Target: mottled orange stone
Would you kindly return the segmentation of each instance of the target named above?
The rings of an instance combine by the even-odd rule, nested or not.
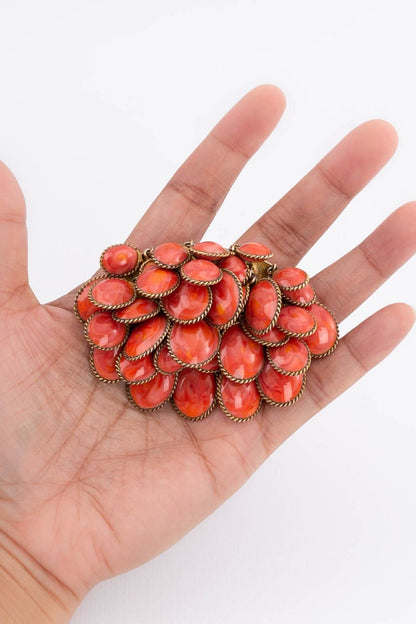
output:
[[[104,252],[101,263],[105,270],[110,273],[120,275],[130,272],[135,268],[138,262],[138,254],[137,250],[130,246],[125,244],[118,244],[110,247]]]
[[[221,394],[221,398],[225,408],[233,417],[246,419],[251,417],[257,410],[261,402],[261,398],[254,381],[243,384],[235,382],[223,376],[221,380],[220,390]]]
[[[94,315],[87,323],[87,333],[89,338],[94,345],[106,349],[115,348],[121,344],[125,338],[127,331],[127,327],[113,319],[110,311],[101,311]]]
[[[194,365],[206,362],[213,357],[217,351],[220,339],[218,330],[202,320],[193,324],[186,325],[175,323],[172,326],[169,338],[170,349],[179,360],[186,365]]]
[[[99,306],[106,306],[106,307],[126,304],[131,301],[135,293],[133,284],[126,279],[110,277],[106,279],[102,280],[95,284],[91,285],[90,290],[90,298]]]
[[[165,375],[158,373],[152,379],[142,384],[138,384],[130,385],[129,388],[130,395],[137,406],[143,409],[150,409],[155,408],[163,404],[171,396],[175,381],[175,375]]]
[[[239,255],[248,259],[257,258],[267,258],[272,256],[271,250],[263,244],[255,242],[247,242],[237,246],[236,251]]]
[[[89,291],[91,287],[91,283],[88,283],[81,291],[78,296],[76,302],[76,308],[81,319],[84,321],[88,320],[94,313],[99,311],[102,309],[91,302],[89,298]]]
[[[155,355],[155,361],[158,367],[162,373],[167,374],[172,374],[177,372],[183,368],[183,366],[174,360],[168,350],[165,342],[160,349]]]
[[[273,368],[269,362],[266,363],[261,373],[258,378],[257,382],[261,390],[268,398],[277,403],[285,403],[295,398],[301,391],[303,379],[303,374],[289,376],[278,372]]]
[[[177,289],[171,294],[163,298],[162,302],[166,312],[177,320],[185,322],[194,320],[207,311],[210,300],[208,287],[194,284],[184,281],[182,281]]]
[[[202,365],[200,365],[199,369],[208,372],[215,372],[219,370],[219,365],[218,358],[215,357],[208,362]]]
[[[134,322],[139,322],[143,317],[147,317],[149,315],[156,314],[159,309],[159,305],[153,300],[142,297],[138,297],[134,302],[122,308],[118,309],[113,312],[113,316],[125,321]]]
[[[137,360],[129,360],[123,355],[120,356],[118,366],[122,376],[127,382],[132,383],[142,382],[154,376],[156,372],[153,362],[152,353],[146,356]]]
[[[290,306],[284,306],[281,311],[278,320],[279,327],[285,331],[296,334],[305,334],[312,330],[315,324],[314,318],[307,309],[289,305]]]
[[[273,278],[280,287],[285,288],[292,288],[299,285],[304,283],[307,279],[307,274],[302,269],[295,267],[286,267],[273,273]]]
[[[163,296],[163,295],[179,285],[180,278],[176,271],[159,267],[155,263],[154,266],[145,265],[146,269],[137,276],[136,281],[136,285],[141,294],[153,296]]]
[[[315,296],[314,290],[310,284],[306,284],[305,286],[297,290],[287,291],[285,294],[286,297],[296,304],[307,304],[312,302]]]
[[[244,281],[247,276],[248,267],[245,261],[241,258],[235,255],[231,255],[219,261],[219,266],[224,269],[227,269],[231,271],[238,277],[240,281]]]
[[[177,385],[173,394],[173,400],[178,410],[188,417],[193,418],[201,417],[211,406],[215,397],[215,379],[214,375],[201,372],[195,369],[188,368],[181,371],[178,375]]]
[[[95,348],[92,348],[92,358],[94,367],[98,375],[104,379],[111,381],[114,381],[118,379],[118,373],[115,366],[116,359],[119,353],[120,347],[113,350],[103,350]]]
[[[310,358],[309,352],[307,347],[303,341],[297,338],[292,337],[284,345],[275,347],[269,347],[269,354],[273,364],[278,368],[288,372],[294,373],[302,371],[307,364]]]
[[[142,322],[133,328],[124,346],[124,354],[130,358],[137,358],[141,357],[150,349],[154,349],[160,342],[166,331],[168,323],[166,316],[159,314],[154,317]]]
[[[154,259],[155,259],[165,266],[173,268],[177,267],[183,263],[188,257],[189,253],[186,248],[179,244],[174,242],[167,242],[159,245],[153,250],[152,254]]]
[[[277,318],[280,302],[276,286],[270,280],[264,279],[258,281],[252,288],[248,297],[245,309],[245,316],[248,326],[253,330],[259,332],[271,327]]]
[[[203,259],[194,259],[184,264],[181,268],[181,274],[184,279],[191,281],[202,282],[207,285],[217,283],[222,277],[222,270],[215,264],[209,260]]]
[[[218,326],[222,326],[228,323],[236,315],[240,302],[241,294],[237,280],[231,273],[224,271],[222,280],[218,284],[211,286],[213,298],[212,305],[208,313],[208,317],[212,323]]]
[[[207,259],[215,260],[222,257],[227,256],[230,252],[218,243],[210,241],[203,241],[193,245],[192,249],[195,257],[203,257]]]
[[[223,335],[220,347],[219,357],[223,367],[231,377],[238,379],[247,380],[255,378],[262,369],[264,362],[264,357],[262,345],[254,341],[243,332],[239,325],[232,325]]]
[[[317,324],[317,328],[313,335],[304,339],[313,355],[322,355],[332,348],[337,339],[337,327],[336,322],[332,315],[322,306],[318,304],[313,304],[307,308],[316,320]]]

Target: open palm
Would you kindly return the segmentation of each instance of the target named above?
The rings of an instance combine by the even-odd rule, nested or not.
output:
[[[244,424],[234,423],[216,409],[201,423],[182,420],[169,405],[155,414],[141,414],[127,402],[123,384],[102,384],[90,373],[88,359],[89,348],[73,311],[74,290],[56,301],[41,306],[27,283],[27,253],[24,199],[12,174],[3,164],[0,170],[0,330],[2,353],[0,364],[1,393],[0,442],[0,533],[79,600],[98,581],[138,565],[170,546],[229,497],[278,446],[301,425],[387,355],[408,331],[414,320],[412,309],[401,303],[384,308],[342,338],[336,352],[327,359],[315,361],[308,375],[308,384],[301,400],[285,410],[266,405],[256,418]],[[274,85],[260,85],[244,96],[221,120],[173,176],[126,240],[141,249],[169,241],[200,240],[239,172],[274,128],[284,109],[284,97]],[[295,266],[350,201],[390,158],[396,146],[396,131],[385,121],[371,120],[354,129],[293,188],[252,226],[242,239],[260,241],[273,249],[275,261],[281,266]],[[355,249],[311,279],[320,300],[329,306],[341,322],[414,252],[416,245],[416,203],[400,207]],[[372,339],[383,332],[383,341]]]

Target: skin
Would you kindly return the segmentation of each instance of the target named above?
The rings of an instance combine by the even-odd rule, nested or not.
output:
[[[0,336],[3,353],[0,362],[0,605],[1,622],[37,621],[66,622],[80,601],[97,582],[140,565],[172,545],[236,491],[259,466],[293,432],[390,353],[410,329],[415,318],[412,308],[400,302],[383,308],[343,337],[331,357],[313,362],[303,399],[284,410],[268,406],[252,421],[236,425],[217,409],[203,422],[184,421],[168,406],[155,415],[142,414],[126,402],[124,384],[103,384],[91,375],[88,362],[89,349],[72,308],[78,285],[67,295],[41,306],[28,284],[25,202],[16,180],[4,164],[0,165]],[[284,96],[276,86],[266,84],[249,91],[219,122],[172,177],[126,240],[142,249],[166,241],[200,240],[242,168],[275,127],[285,108]],[[395,129],[383,120],[370,120],[353,129],[311,171],[252,226],[240,240],[257,240],[271,247],[281,266],[296,265],[347,205],[393,155],[397,142]],[[398,208],[356,248],[311,279],[320,300],[326,303],[341,322],[414,253],[416,246],[416,201]],[[173,218],[163,218],[167,205]]]

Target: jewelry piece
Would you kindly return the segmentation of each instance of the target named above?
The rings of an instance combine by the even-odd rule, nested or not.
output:
[[[333,315],[324,304],[320,303],[305,271],[296,267],[279,268],[269,260],[273,253],[261,243],[248,242],[226,248],[209,241],[187,243],[167,242],[142,252],[130,244],[111,245],[99,257],[103,273],[85,282],[77,292],[74,303],[75,314],[83,324],[85,338],[91,346],[89,360],[92,373],[105,383],[125,382],[128,400],[136,409],[152,413],[169,401],[182,417],[192,420],[204,419],[217,404],[230,419],[239,422],[251,420],[258,412],[263,401],[278,407],[290,406],[301,397],[306,384],[306,373],[314,359],[327,356],[336,348],[339,338],[338,325]]]

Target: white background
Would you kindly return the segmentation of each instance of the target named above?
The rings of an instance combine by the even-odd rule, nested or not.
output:
[[[242,173],[206,237],[228,244],[288,189],[354,125],[377,116],[393,122],[399,134],[399,149],[391,162],[351,204],[337,222],[301,263],[312,274],[360,241],[394,208],[416,197],[416,54],[414,2],[327,1],[167,0],[158,2],[73,0],[69,2],[2,0],[0,11],[0,156],[20,179],[28,205],[30,281],[42,302],[47,302],[85,279],[97,268],[99,255],[106,246],[122,241],[165,182],[223,114],[249,89],[264,82],[278,84],[287,95],[287,108],[281,123]],[[389,358],[288,440],[227,503],[167,552],[138,569],[100,585],[90,593],[72,620],[72,624],[147,624],[276,623],[283,624],[408,623],[416,619],[415,475],[416,471],[415,376],[415,334],[414,330]],[[415,304],[415,262],[411,261],[341,326],[343,333],[378,308],[396,299]]]

